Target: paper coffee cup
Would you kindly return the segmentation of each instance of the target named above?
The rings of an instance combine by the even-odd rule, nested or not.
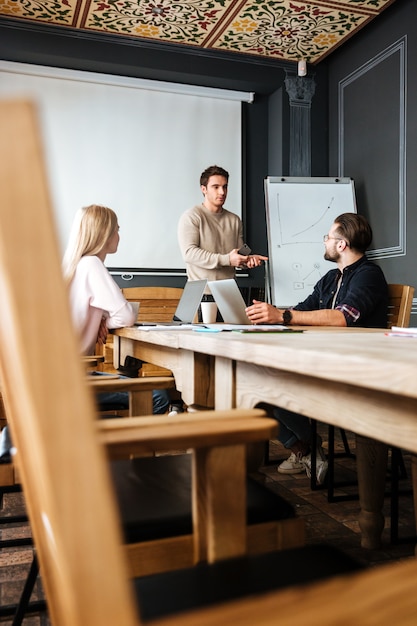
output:
[[[202,322],[208,324],[215,323],[217,318],[217,304],[214,302],[201,302]]]
[[[138,314],[140,305],[140,302],[130,302],[131,306],[132,306],[135,313],[135,322],[136,322],[138,318]]]

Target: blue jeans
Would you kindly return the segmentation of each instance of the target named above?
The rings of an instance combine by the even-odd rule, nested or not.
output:
[[[311,426],[309,418],[303,415],[295,413],[279,407],[274,407],[273,412],[273,417],[279,421],[279,427],[278,440],[283,444],[285,448],[292,448],[297,441],[300,441],[308,443],[311,439]]]
[[[129,397],[128,392],[111,392],[109,393],[101,393],[97,394],[97,398],[99,410],[103,411],[112,410],[127,410],[129,407]],[[152,394],[153,400],[153,414],[163,414],[167,412],[170,403],[170,399],[168,391],[164,389],[159,390],[153,390]],[[106,372],[94,372],[93,375],[106,375]],[[127,378],[122,376],[121,376],[121,378]]]

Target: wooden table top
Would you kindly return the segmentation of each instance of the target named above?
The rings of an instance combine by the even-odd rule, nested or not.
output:
[[[144,331],[137,328],[125,328],[116,330],[114,334],[150,343],[188,350],[268,367],[284,371],[300,373],[332,381],[342,382],[365,388],[387,392],[406,397],[417,398],[417,341],[412,338],[387,336],[385,330],[363,329],[341,329],[317,327],[308,327],[301,333],[250,333],[228,332],[206,333],[184,330],[154,331]]]

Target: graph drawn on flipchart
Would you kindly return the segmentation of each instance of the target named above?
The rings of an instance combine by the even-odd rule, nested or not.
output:
[[[323,238],[328,232],[335,218],[340,214],[346,212],[356,212],[353,182],[350,178],[288,178],[268,177],[265,181],[265,194],[268,236],[268,276],[271,300],[275,305],[292,306],[303,300],[311,293],[316,282],[330,269],[335,267],[334,263],[325,260]]]

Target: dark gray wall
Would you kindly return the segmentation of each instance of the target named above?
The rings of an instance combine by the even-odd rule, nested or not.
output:
[[[328,68],[329,108],[329,175],[352,176],[355,182],[359,212],[367,216],[374,230],[374,249],[369,255],[381,265],[389,282],[407,283],[417,287],[415,234],[417,218],[417,178],[415,174],[417,166],[417,82],[415,78],[415,67],[417,60],[417,25],[415,0],[398,0],[363,31],[330,57],[326,64]],[[417,325],[417,309],[414,302],[411,325]]]

